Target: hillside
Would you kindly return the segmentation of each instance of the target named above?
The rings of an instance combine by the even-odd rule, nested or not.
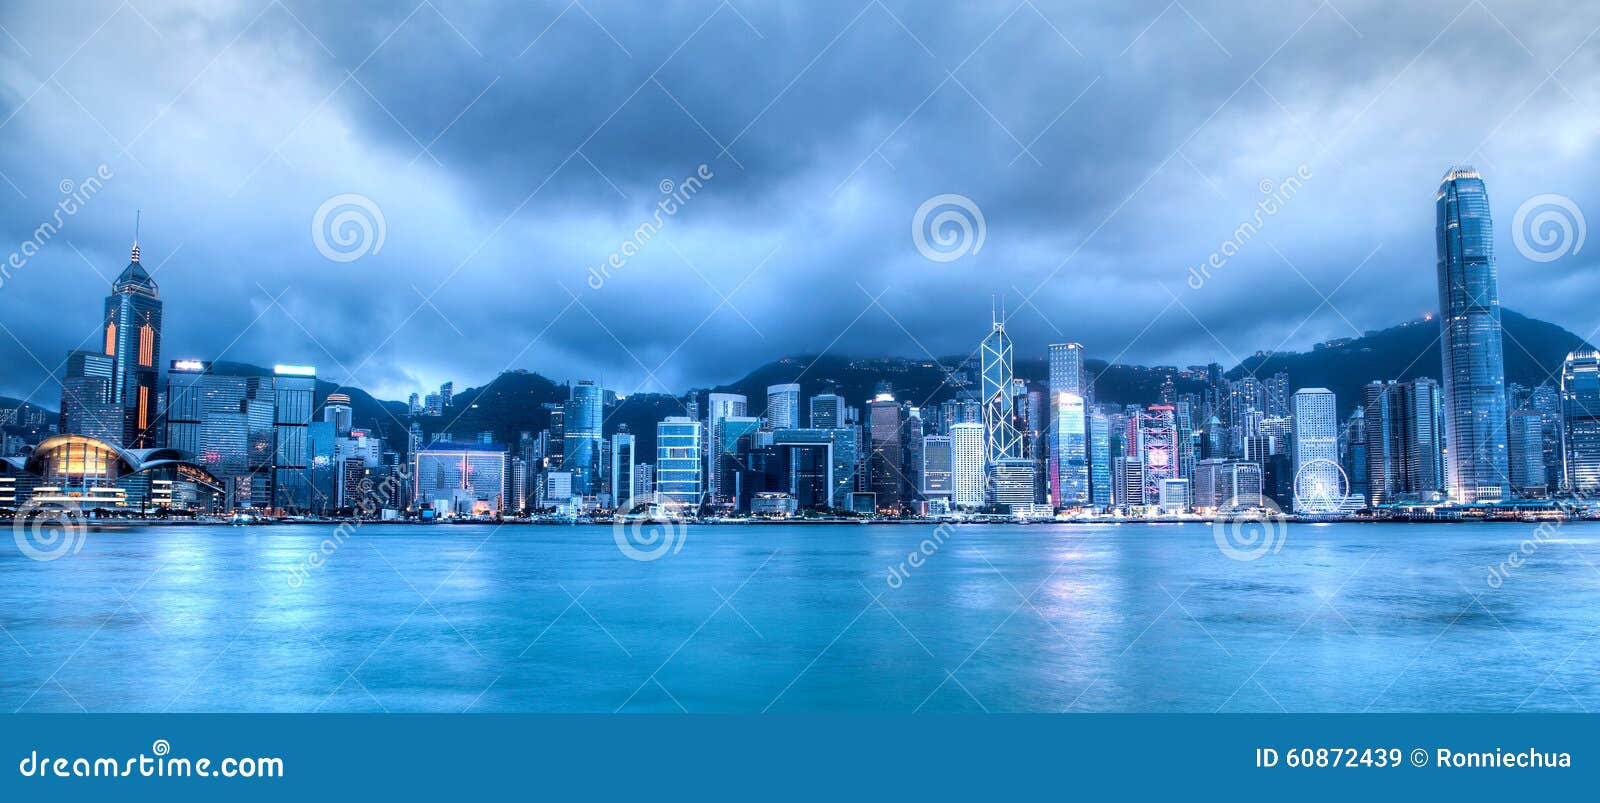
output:
[[[666,394],[635,394],[607,408],[603,431],[608,436],[625,426],[638,437],[640,455],[654,455],[656,422],[669,415],[683,415],[686,398],[704,399],[709,391],[746,394],[755,415],[764,411],[767,386],[799,381],[803,399],[830,390],[842,394],[850,405],[862,405],[872,398],[879,383],[888,381],[898,398],[929,407],[960,395],[976,394],[977,371],[965,355],[940,359],[866,358],[789,356],[758,367],[737,381],[677,397]],[[1258,353],[1225,373],[1234,380],[1250,372],[1263,377],[1282,370],[1289,375],[1291,388],[1326,387],[1334,391],[1344,413],[1359,401],[1363,384],[1376,379],[1439,378],[1441,365],[1437,320],[1421,319],[1327,343],[1301,353]],[[500,443],[516,444],[521,431],[537,432],[549,426],[547,403],[566,401],[569,388],[532,371],[516,370],[503,373],[485,386],[458,391],[444,416],[417,416],[428,439],[445,431],[458,440],[470,440],[486,430]],[[1531,387],[1556,378],[1567,352],[1594,347],[1563,327],[1504,310],[1506,381]],[[1199,392],[1202,382],[1171,367],[1112,365],[1090,358],[1086,368],[1094,378],[1097,401],[1115,404],[1149,404],[1157,401],[1162,383],[1171,375],[1180,392]],[[406,428],[412,420],[405,402],[378,400],[361,389],[318,380],[315,401],[319,411],[329,393],[342,391],[351,397],[354,425],[376,431],[403,450]],[[1041,384],[1048,374],[1044,357],[1017,357],[1015,376]],[[238,375],[269,376],[270,369],[242,363],[217,362],[212,370]],[[50,424],[57,420],[57,412],[35,405]],[[19,407],[22,401],[0,398],[0,407]],[[23,434],[18,427],[6,428],[14,434]]]
[[[1436,319],[1419,319],[1381,330],[1366,332],[1363,336],[1320,344],[1310,352],[1254,355],[1226,374],[1235,380],[1249,372],[1265,377],[1281,370],[1289,374],[1291,388],[1325,387],[1335,392],[1341,411],[1351,410],[1362,396],[1362,387],[1370,381],[1391,379],[1406,380],[1422,377],[1441,379],[1442,360],[1439,341],[1439,326]],[[1507,384],[1515,383],[1533,387],[1547,381],[1559,383],[1559,371],[1566,355],[1571,351],[1594,348],[1577,335],[1557,325],[1534,319],[1503,309],[1504,351]]]

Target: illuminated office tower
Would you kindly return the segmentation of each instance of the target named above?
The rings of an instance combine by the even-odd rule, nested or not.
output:
[[[985,434],[984,427],[980,422],[955,423],[950,428],[953,504],[961,508],[974,509],[982,507],[985,501],[984,479],[985,465],[984,454]]]
[[[1342,505],[1347,486],[1339,462],[1337,438],[1338,425],[1334,393],[1326,389],[1308,388],[1295,392],[1291,398],[1292,444],[1294,479],[1294,507],[1297,512],[1314,513],[1338,512]]]
[[[726,416],[720,419],[716,436],[708,442],[711,458],[716,465],[721,497],[714,500],[716,504],[740,508],[759,487],[751,487],[757,479],[755,469],[749,461],[752,452],[756,447],[756,433],[761,430],[762,419],[754,416]]]
[[[1052,344],[1047,347],[1048,361],[1048,390],[1050,398],[1057,398],[1063,393],[1074,394],[1086,400],[1089,399],[1087,375],[1084,360],[1084,347],[1076,342],[1075,343]]]
[[[1600,493],[1600,352],[1582,351],[1568,354],[1563,365],[1560,394],[1561,398],[1563,481],[1563,489],[1566,493],[1589,496]]]
[[[327,395],[323,409],[323,421],[334,425],[334,429],[336,437],[348,437],[352,428],[353,414],[350,398],[348,394],[336,392]]]
[[[1037,493],[1037,473],[1033,460],[1025,458],[1004,458],[991,464],[989,468],[989,481],[992,487],[992,495],[994,504],[1005,510],[1015,512],[1016,506],[1026,506],[1030,507],[1036,503]]]
[[[985,431],[985,461],[990,464],[1003,459],[1023,458],[1021,436],[1015,426],[1015,406],[1013,394],[1013,351],[1012,342],[1005,330],[1002,318],[997,315],[993,318],[991,331],[980,344],[981,360],[982,418]]]
[[[1174,407],[1166,405],[1154,405],[1138,415],[1136,422],[1135,442],[1138,448],[1133,454],[1141,462],[1143,479],[1143,498],[1147,504],[1156,502],[1160,497],[1163,481],[1180,478],[1179,471]]]
[[[115,281],[105,301],[103,351],[112,361],[109,394],[109,401],[120,408],[122,423],[119,441],[124,448],[149,448],[157,446],[162,434],[156,420],[163,305],[156,284],[140,263],[140,249],[136,238],[131,250],[131,260]]]
[[[953,493],[953,481],[952,444],[951,437],[947,435],[926,435],[922,440],[920,477],[921,481],[920,493],[925,499],[949,499]]]
[[[311,461],[309,431],[314,403],[315,369],[308,366],[276,365],[272,379],[273,407],[272,508],[287,512],[303,512],[313,509],[313,490],[310,473]]]
[[[571,386],[563,417],[563,460],[561,469],[572,474],[572,495],[591,497],[600,491],[602,426],[603,416],[603,391],[591,380],[583,380]]]
[[[508,511],[511,497],[511,457],[505,446],[496,444],[467,444],[436,442],[425,448],[412,458],[414,500],[417,505],[448,510],[451,515],[480,515]]]
[[[1373,506],[1400,501],[1436,501],[1444,492],[1442,441],[1438,428],[1440,412],[1440,393],[1438,384],[1430,379],[1423,378],[1408,382],[1373,382],[1365,387],[1362,412],[1365,432],[1367,502]]]
[[[198,460],[202,452],[201,433],[208,408],[206,396],[209,365],[197,360],[172,360],[167,374],[166,445]]]
[[[1453,168],[1443,179],[1436,195],[1437,276],[1440,313],[1444,416],[1447,441],[1449,496],[1453,502],[1467,503],[1502,500],[1509,492],[1506,434],[1507,413],[1505,395],[1501,313],[1493,248],[1492,220],[1485,184],[1476,170],[1464,166]]]
[[[1508,457],[1512,488],[1519,496],[1532,498],[1545,496],[1547,492],[1543,459],[1542,418],[1537,411],[1524,409],[1511,412],[1508,423]]]
[[[623,430],[612,436],[610,483],[610,491],[614,505],[617,510],[629,510],[633,499],[637,473],[636,437],[625,430],[627,425],[622,425]]]
[[[1097,409],[1088,413],[1086,417],[1086,445],[1089,468],[1091,503],[1094,508],[1103,510],[1112,506],[1114,502],[1112,473],[1109,418]]]
[[[1084,401],[1080,394],[1063,391],[1054,394],[1049,427],[1049,448],[1048,469],[1050,504],[1055,508],[1082,507],[1091,504],[1091,483],[1088,450],[1088,437]]]
[[[124,433],[124,417],[122,408],[111,400],[113,361],[110,356],[88,351],[73,351],[68,354],[65,376],[62,381],[60,412],[60,431],[64,434],[80,434],[120,446]]]
[[[654,467],[655,494],[657,502],[663,506],[677,509],[680,513],[692,515],[699,510],[704,494],[702,479],[703,457],[701,452],[702,424],[691,417],[668,417],[657,423],[657,457]]]
[[[1531,391],[1527,407],[1540,413],[1543,442],[1543,461],[1546,473],[1545,486],[1553,494],[1563,488],[1564,459],[1562,452],[1562,436],[1563,428],[1561,395],[1557,384],[1545,382]]]
[[[869,405],[870,453],[868,468],[870,489],[876,496],[877,510],[885,512],[899,512],[903,507],[905,479],[902,407],[891,394],[880,392]]]
[[[705,475],[705,489],[712,503],[724,505],[734,502],[731,487],[724,487],[720,477],[720,450],[715,446],[721,442],[722,419],[748,416],[748,400],[744,395],[724,393],[709,393],[703,435],[706,445],[703,457],[706,462]],[[658,465],[658,482],[660,469]]]
[[[819,429],[845,427],[845,403],[843,398],[833,393],[823,393],[810,398],[810,418],[809,427]]]
[[[767,407],[766,418],[770,429],[792,429],[800,427],[800,385],[795,383],[767,386]]]

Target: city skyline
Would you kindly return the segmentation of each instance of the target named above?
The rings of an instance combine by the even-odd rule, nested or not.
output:
[[[1586,503],[1600,470],[1594,349],[1582,342],[1532,387],[1507,380],[1488,187],[1475,168],[1458,164],[1447,171],[1437,191],[1436,238],[1440,380],[1387,378],[1367,382],[1345,416],[1334,391],[1283,371],[1258,376],[1261,364],[1231,380],[1216,363],[1163,376],[1155,399],[1093,403],[1100,374],[1090,375],[1081,343],[1051,343],[1032,381],[1019,374],[1002,304],[991,301],[991,325],[972,356],[949,365],[926,398],[898,397],[892,379],[876,376],[870,401],[851,406],[824,377],[811,380],[823,390],[803,405],[805,369],[757,394],[716,390],[672,398],[675,409],[654,409],[655,463],[638,461],[639,441],[623,421],[606,428],[626,397],[589,378],[562,386],[566,399],[522,398],[512,439],[502,423],[464,438],[455,428],[479,400],[461,401],[451,380],[422,400],[412,392],[403,419],[386,408],[374,431],[356,427],[351,395],[328,391],[318,411],[315,366],[276,364],[270,377],[247,377],[196,359],[171,359],[166,392],[159,388],[163,302],[136,244],[105,302],[103,350],[68,352],[59,423],[6,436],[0,470],[10,501],[113,509],[298,515],[357,510],[373,482],[403,489],[385,515],[448,518],[625,516],[646,505],[650,516],[1005,515],[1027,521],[1065,516],[1164,517],[1286,510],[1310,517],[1459,515],[1471,508],[1521,516],[1565,515],[1559,505]]]
[[[20,6],[0,18],[20,47],[0,73],[0,120],[20,146],[0,163],[7,238],[21,244],[52,214],[63,179],[79,183],[106,164],[104,186],[3,287],[0,311],[14,337],[0,337],[7,395],[25,395],[62,355],[98,323],[71,313],[113,276],[141,207],[146,257],[170,307],[165,350],[270,365],[289,352],[385,399],[459,375],[485,382],[507,366],[667,392],[726,380],[726,367],[831,348],[852,355],[958,353],[980,312],[950,309],[951,297],[1012,295],[1008,328],[1023,354],[1066,338],[1137,364],[1196,364],[1278,345],[1295,348],[1426,314],[1433,306],[1425,186],[1451,161],[1476,162],[1492,180],[1505,305],[1586,333],[1598,322],[1580,298],[1594,264],[1583,250],[1546,263],[1514,248],[1513,211],[1540,194],[1560,193],[1585,206],[1594,111],[1573,77],[1591,73],[1600,48],[1584,37],[1583,10],[1418,7],[1395,21],[1319,5],[1266,9],[1243,21],[1223,6],[1075,11],[1049,4],[928,16],[897,6],[735,9],[714,3],[677,9],[646,27],[615,5],[497,26],[465,9],[382,11],[361,27],[306,3],[199,18],[180,4],[143,11],[94,5],[70,24]],[[989,224],[982,248],[948,264],[923,257],[907,231],[919,204],[947,192],[972,198]],[[349,263],[325,259],[308,229],[321,204],[350,192],[374,201],[387,224],[382,246]],[[599,290],[590,275],[652,213],[662,182],[711,177]],[[1249,242],[1225,247],[1240,224],[1256,218],[1265,184],[1301,183]],[[750,86],[727,88],[720,79],[758,47],[785,47],[808,58],[745,72]],[[435,42],[425,77],[394,63],[422,38]],[[1212,253],[1235,250],[1198,290],[1185,280]],[[1021,68],[1047,68],[1058,80],[1015,87],[1006,80]],[[147,47],[182,29],[184,49]],[[541,109],[548,126],[527,125],[521,108]],[[803,303],[807,288],[826,288],[827,304]],[[580,75],[592,93],[566,104]]]

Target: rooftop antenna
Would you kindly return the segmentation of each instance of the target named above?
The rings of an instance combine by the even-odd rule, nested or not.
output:
[[[131,261],[136,263],[140,262],[139,235],[142,210],[136,210],[136,217],[135,236],[133,242],[131,253]]]

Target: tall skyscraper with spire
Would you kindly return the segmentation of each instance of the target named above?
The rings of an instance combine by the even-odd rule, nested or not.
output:
[[[985,460],[990,464],[1003,459],[1023,458],[1021,436],[1014,424],[1013,369],[1013,344],[1005,330],[1003,315],[992,309],[992,330],[981,342],[982,402],[982,413],[985,432]]]
[[[161,429],[157,424],[157,393],[159,374],[162,316],[162,305],[156,283],[142,265],[136,224],[136,232],[129,263],[114,282],[105,304],[103,339],[104,354],[111,359],[110,401],[122,412],[121,443],[125,448],[151,448],[159,445]]]
[[[1508,498],[1509,494],[1502,328],[1492,237],[1492,220],[1485,184],[1476,169],[1459,165],[1446,174],[1436,195],[1437,276],[1440,310],[1444,418],[1447,443],[1447,479],[1450,499],[1461,504]]]

